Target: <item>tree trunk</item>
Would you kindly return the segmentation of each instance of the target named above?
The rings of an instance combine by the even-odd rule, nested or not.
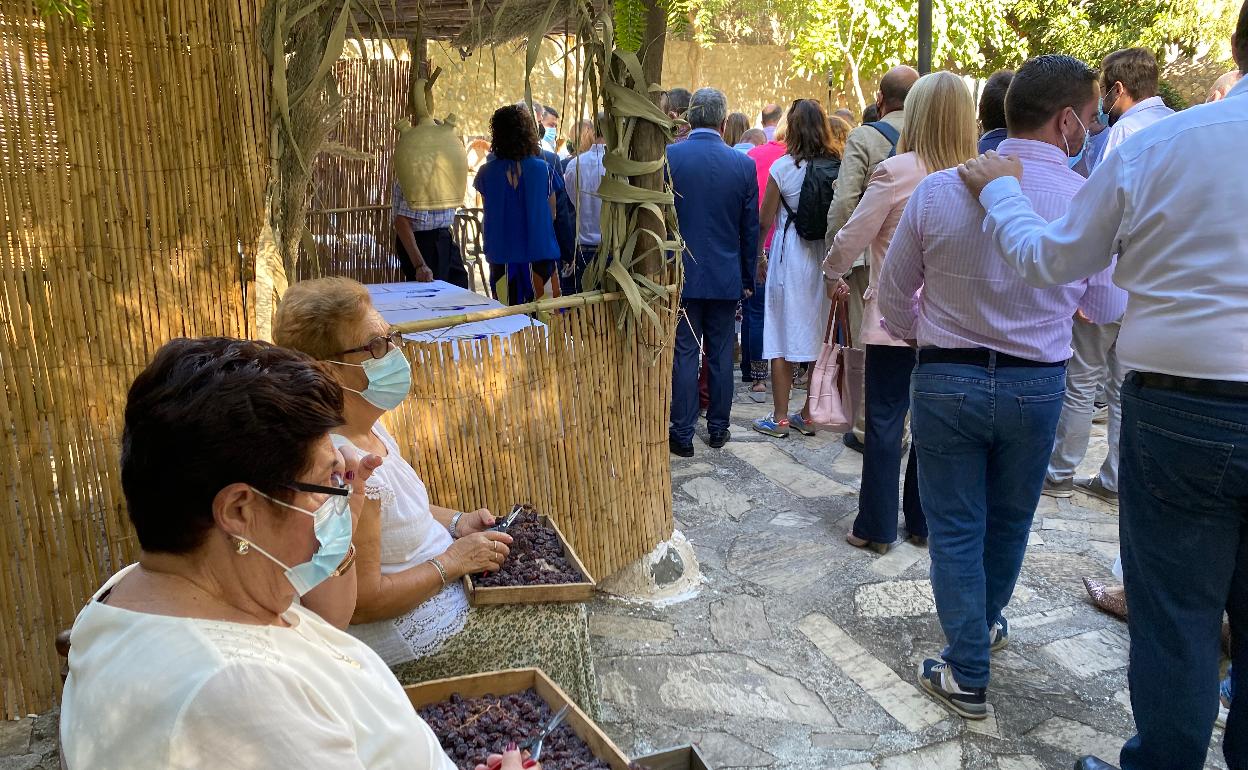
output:
[[[858,108],[858,115],[860,116],[866,107],[865,97],[862,88],[860,74],[860,70],[857,62],[851,54],[846,54],[847,67],[848,71],[848,83],[852,88],[852,94],[856,101]]]
[[[645,0],[647,11],[645,32],[638,54],[642,64],[643,74],[648,82],[640,87],[661,83],[667,26],[666,12],[659,0]],[[661,130],[649,122],[639,120],[633,136],[632,159],[651,162],[664,156],[666,150],[666,141]],[[654,238],[644,234],[638,239],[639,271],[648,276],[660,277],[664,266],[663,254]],[[662,190],[664,185],[663,175],[662,171],[630,179],[631,183],[644,189]],[[666,224],[649,211],[642,211],[639,216],[638,227],[662,234],[666,232]],[[661,93],[651,93],[651,98],[657,105],[661,99]]]
[[[689,84],[691,89],[696,89],[702,82],[703,47],[700,42],[701,31],[696,12],[690,11],[687,15],[690,32],[690,44],[688,55],[690,70]]]

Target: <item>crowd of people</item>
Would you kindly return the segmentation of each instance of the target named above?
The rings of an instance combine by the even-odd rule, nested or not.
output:
[[[1209,104],[1175,113],[1157,96],[1157,62],[1145,49],[1110,53],[1096,68],[1068,55],[1041,55],[988,79],[978,106],[960,76],[892,68],[862,124],[809,98],[763,108],[755,122],[713,88],[668,90],[663,107],[679,126],[667,156],[686,253],[673,365],[670,452],[689,457],[702,407],[712,449],[729,442],[738,313],[742,379],[774,409],[753,428],[777,439],[814,433],[810,411],[791,408],[795,379],[819,355],[840,306],[864,354],[862,395],[843,441],[864,453],[859,511],[845,539],[882,554],[898,539],[900,507],[908,541],[930,549],[933,596],[948,646],[922,663],[915,677],[927,693],[967,720],[987,717],[993,654],[1010,644],[1009,607],[1040,496],[1085,493],[1121,507],[1121,602],[1131,630],[1130,691],[1138,731],[1119,755],[1126,770],[1203,768],[1213,725],[1224,720],[1227,766],[1248,768],[1248,710],[1233,695],[1248,685],[1248,238],[1240,220],[1248,173],[1248,82],[1229,75],[1212,85]],[[440,508],[379,420],[410,394],[411,365],[360,283],[329,277],[291,286],[275,317],[276,345],[220,337],[166,343],[130,387],[125,413],[120,477],[142,557],[107,580],[76,619],[61,718],[63,755],[68,767],[201,767],[209,757],[240,767],[453,767],[399,683],[523,665],[540,665],[592,715],[598,698],[582,605],[469,608],[459,577],[501,566],[511,542],[489,511]],[[485,203],[484,237],[493,293],[512,304],[573,289],[601,244],[597,190],[606,165],[602,115],[579,124],[561,159],[555,110],[520,104],[498,108],[491,120],[491,154],[474,181]],[[463,280],[445,211],[414,211],[395,189],[396,253],[413,280]],[[1073,478],[1087,448],[1097,398],[1106,404],[1110,455],[1092,480]],[[1231,44],[1241,74],[1248,69],[1248,1]],[[519,770],[535,766],[513,747],[487,767]],[[1226,614],[1233,667],[1222,681],[1219,651]],[[1109,763],[1085,756],[1076,767],[1101,770]]]
[[[882,75],[873,112],[855,129],[813,100],[797,100],[782,114],[770,106],[762,111],[763,144],[738,148],[743,133],[718,90],[681,91],[667,105],[689,128],[668,152],[685,250],[685,284],[676,336],[669,449],[676,456],[691,457],[697,420],[699,366],[707,370],[707,445],[717,449],[730,440],[733,313],[741,305],[741,373],[751,396],[771,390],[773,414],[753,421],[755,431],[778,438],[815,433],[809,409],[789,407],[797,369],[816,360],[842,301],[865,354],[861,389],[844,382],[853,422],[843,442],[864,454],[858,515],[845,537],[850,544],[884,554],[897,539],[899,501],[908,540],[930,549],[933,592],[947,647],[922,663],[916,677],[926,692],[966,719],[987,718],[992,654],[1009,645],[1008,606],[1018,579],[1039,498],[1084,494],[1121,509],[1121,588],[1086,580],[1096,604],[1128,618],[1132,643],[1129,679],[1138,732],[1121,751],[1122,768],[1202,768],[1215,722],[1226,726],[1224,751],[1229,767],[1248,768],[1248,717],[1235,701],[1248,654],[1248,411],[1248,239],[1233,212],[1243,209],[1248,120],[1248,2],[1231,43],[1240,70],[1217,80],[1206,104],[1177,113],[1159,96],[1159,66],[1153,53],[1140,47],[1111,52],[1095,68],[1071,56],[1043,55],[987,79],[977,107],[963,79],[945,71],[922,76],[904,65]],[[1095,476],[1076,479],[1099,407],[1104,412],[1109,452]],[[1097,757],[1083,757],[1077,767],[1092,770],[1113,767]],[[1223,640],[1237,665],[1220,678]],[[809,227],[811,207],[822,207],[826,228]],[[1192,164],[1193,153],[1220,159],[1216,167]],[[834,177],[830,201],[820,195],[827,175]],[[844,358],[842,376],[858,374]]]

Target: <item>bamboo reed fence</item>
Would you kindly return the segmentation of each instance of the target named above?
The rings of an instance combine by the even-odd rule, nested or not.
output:
[[[4,233],[0,240],[0,459],[6,468],[0,514],[0,708],[5,719],[43,710],[54,704],[60,681],[54,639],[103,580],[138,554],[119,484],[119,436],[128,385],[158,347],[175,336],[250,336],[255,330],[254,256],[270,209],[265,196],[290,192],[271,189],[269,67],[258,42],[262,0],[92,0],[92,28],[36,14],[35,0],[0,0],[0,201]],[[618,281],[628,301],[594,295],[511,337],[421,344],[409,348],[415,371],[415,396],[389,418],[397,440],[444,505],[501,509],[523,499],[555,517],[598,578],[626,565],[670,535],[672,524],[666,436],[675,299],[671,292],[646,305],[626,271]],[[357,61],[336,64],[347,100],[346,119],[330,141],[378,156],[376,164],[334,154],[314,160],[312,234],[324,236],[306,270],[374,281],[390,279],[389,156],[395,140],[393,124],[406,105],[406,63]]]
[[[391,59],[340,59],[333,67],[343,101],[343,118],[330,135],[330,142],[347,152],[323,152],[313,164],[313,196],[306,223],[311,239],[303,239],[296,279],[328,275],[347,275],[366,283],[400,280],[393,254],[392,176],[391,160],[398,137],[395,122],[408,116],[406,106],[410,62]],[[316,253],[309,253],[314,242]]]
[[[138,553],[125,514],[118,476],[119,434],[128,384],[158,346],[172,337],[214,334],[248,337],[247,282],[263,208],[268,132],[263,62],[255,39],[259,0],[92,0],[93,28],[56,18],[41,19],[32,0],[0,0],[0,209],[4,231],[0,243],[0,460],[5,468],[0,513],[0,710],[7,719],[48,708],[57,697],[60,664],[52,642],[104,578]]]
[[[667,431],[674,322],[662,330],[647,324],[634,335],[621,333],[615,318],[623,307],[622,296],[593,293],[555,301],[544,306],[580,304],[550,313],[547,326],[533,325],[509,337],[413,344],[406,347],[413,366],[413,396],[385,418],[404,455],[412,462],[438,504],[466,510],[484,507],[503,512],[518,502],[530,502],[556,521],[595,577],[604,578],[636,560],[672,534],[672,517]],[[675,300],[658,311],[673,319]],[[502,311],[487,311],[467,319],[498,317]],[[428,322],[397,327],[429,328]]]

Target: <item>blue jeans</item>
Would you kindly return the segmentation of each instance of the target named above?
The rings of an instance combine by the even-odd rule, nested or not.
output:
[[[742,381],[766,381],[769,376],[769,362],[762,358],[765,304],[765,284],[758,283],[753,295],[742,302],[741,353],[741,371]]]
[[[700,355],[704,349],[709,372],[709,405],[707,409],[707,421],[710,432],[728,431],[734,389],[733,376],[733,344],[735,336],[735,316],[737,300],[701,299],[682,299],[676,332],[673,367],[671,419],[669,438],[682,445],[691,445],[699,409],[698,382],[700,366]]]
[[[1196,770],[1203,768],[1218,707],[1220,631],[1224,609],[1229,614],[1232,631],[1233,689],[1242,693],[1248,685],[1248,400],[1143,387],[1132,372],[1124,384],[1120,476],[1121,545],[1131,638],[1129,681],[1137,733],[1121,751],[1123,770]],[[1229,768],[1248,768],[1248,697],[1232,704],[1223,749]]]
[[[1038,503],[1064,397],[1064,367],[986,367],[962,364],[920,363],[912,378],[912,432],[918,455],[919,488],[930,531],[931,576],[938,615],[948,643],[942,655],[963,687],[987,687],[989,680],[989,630],[1010,600],[1021,567],[1033,516]]]
[[[909,347],[867,345],[865,375],[866,418],[865,443],[858,515],[854,522],[852,532],[856,537],[879,543],[891,543],[897,539],[898,482],[901,466],[901,449],[906,416],[910,409],[910,383],[915,364],[915,351]],[[918,487],[918,464],[915,447],[912,442],[904,484],[903,514],[909,536],[928,537],[928,528]]]

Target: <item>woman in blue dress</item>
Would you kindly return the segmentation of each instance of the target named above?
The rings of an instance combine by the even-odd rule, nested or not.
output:
[[[474,186],[482,196],[484,209],[484,246],[486,259],[490,266],[490,283],[495,297],[504,304],[513,305],[560,295],[557,270],[560,253],[555,233],[556,198],[550,166],[541,156],[537,131],[532,117],[524,106],[508,105],[495,111],[490,121],[492,157],[477,173]]]

